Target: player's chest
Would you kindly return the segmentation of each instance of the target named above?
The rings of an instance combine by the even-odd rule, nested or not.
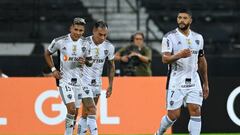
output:
[[[109,50],[107,48],[95,46],[93,47],[91,47],[91,54],[94,60],[95,59],[104,59],[108,56],[109,52]]]
[[[196,51],[200,50],[200,40],[196,38],[192,37],[192,38],[183,37],[185,38],[180,37],[182,38],[178,37],[180,38],[178,38],[172,41],[174,42],[173,45],[173,49],[174,51],[178,51],[183,49],[187,49],[196,50]]]
[[[81,45],[82,44],[65,44],[67,45],[62,45],[61,50],[61,54],[64,55],[75,57],[80,57],[84,55],[86,53],[87,49],[86,47]]]

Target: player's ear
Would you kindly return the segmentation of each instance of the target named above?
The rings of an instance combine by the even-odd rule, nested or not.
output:
[[[70,33],[73,27],[73,25],[70,25],[69,29]]]

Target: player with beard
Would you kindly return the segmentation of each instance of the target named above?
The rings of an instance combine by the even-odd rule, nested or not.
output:
[[[209,94],[208,78],[207,73],[207,63],[204,55],[203,46],[204,44],[202,35],[192,31],[190,28],[192,21],[192,16],[191,12],[185,9],[179,11],[177,18],[178,28],[168,33],[163,37],[162,42],[162,59],[163,63],[168,64],[168,68],[167,91],[167,98],[166,102],[167,108],[167,115],[163,116],[160,124],[160,127],[156,133],[156,135],[162,135],[166,130],[168,128],[173,125],[176,120],[180,117],[181,107],[184,102],[187,103],[187,107],[190,115],[190,119],[188,125],[188,129],[191,135],[200,135],[201,129],[201,112],[202,100],[207,98]],[[199,74],[200,74],[203,84],[201,84]]]
[[[84,102],[82,109],[82,116],[79,121],[78,124],[78,135],[85,135],[89,127],[91,135],[98,135],[98,130],[96,120],[96,106],[98,102],[99,97],[101,93],[102,87],[102,74],[105,61],[108,62],[107,71],[108,69],[108,75],[109,85],[106,92],[106,98],[110,97],[112,93],[113,81],[115,73],[114,55],[114,51],[115,49],[112,43],[110,42],[106,39],[108,34],[108,26],[106,22],[100,20],[95,23],[93,29],[93,35],[86,38],[91,49],[91,54],[93,62],[91,67],[83,65],[83,75],[81,79],[82,79],[83,90],[88,92],[86,93],[88,94],[83,93],[82,98],[83,104]],[[94,103],[90,102],[93,98],[94,99]]]

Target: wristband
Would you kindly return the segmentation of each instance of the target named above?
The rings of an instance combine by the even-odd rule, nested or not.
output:
[[[51,69],[52,72],[56,71],[56,69],[57,68],[53,67]]]

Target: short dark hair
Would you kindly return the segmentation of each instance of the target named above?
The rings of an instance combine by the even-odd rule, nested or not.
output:
[[[72,25],[85,25],[86,24],[85,19],[78,17],[77,17],[73,19]]]
[[[94,28],[108,28],[108,27],[107,23],[102,20],[97,21],[94,25]]]
[[[178,13],[185,13],[190,14],[188,15],[192,17],[192,13],[190,9],[186,8],[181,8]]]

